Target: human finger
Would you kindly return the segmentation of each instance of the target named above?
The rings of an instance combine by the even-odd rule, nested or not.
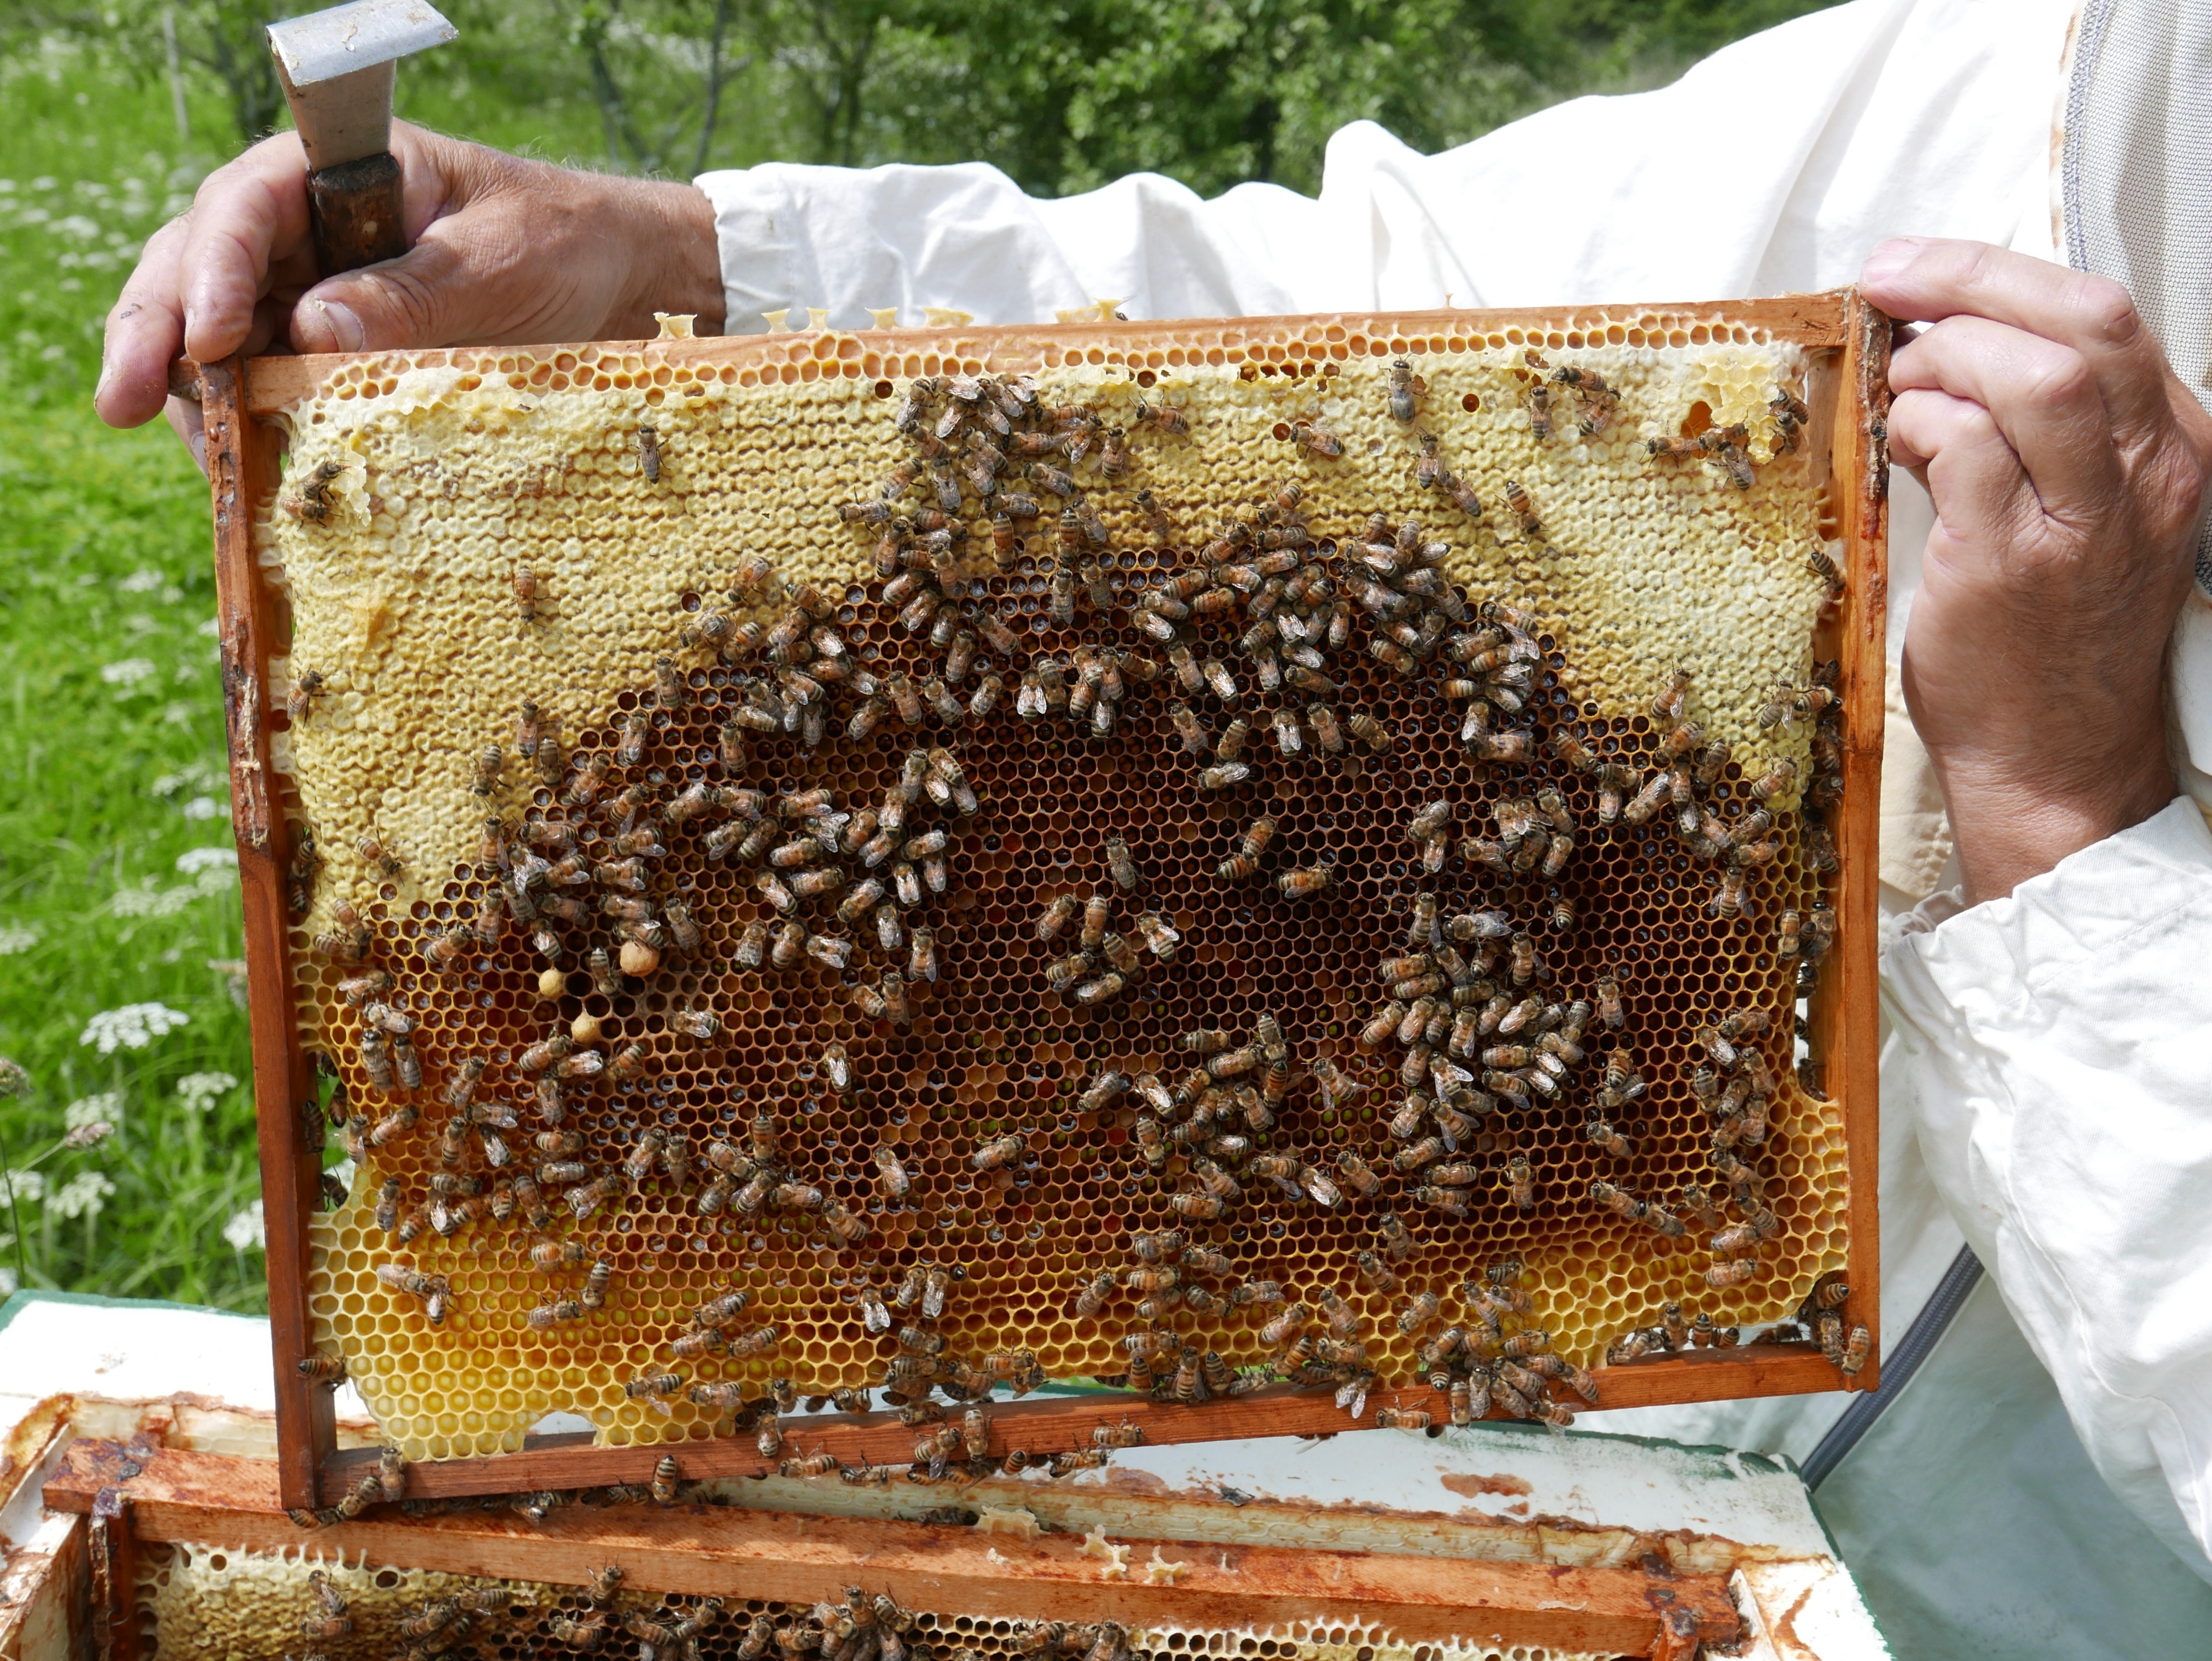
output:
[[[1939,521],[1956,541],[1989,546],[2009,546],[2018,539],[2001,534],[2007,528],[2031,524],[2042,510],[2029,477],[1988,410],[1979,404],[1938,390],[1913,390],[1893,397],[1887,422],[1893,456],[1922,476],[1934,500]],[[1995,536],[1972,535],[1978,526],[2000,532]]]
[[[171,427],[190,452],[203,475],[207,473],[206,448],[203,408],[198,402],[173,397],[167,398],[163,411]]]
[[[196,197],[178,276],[185,349],[203,362],[239,352],[249,335],[257,303],[268,293],[281,265],[296,277],[301,261],[309,259],[305,155],[295,133],[284,133],[263,141],[209,178]]]
[[[1977,316],[1960,313],[1936,324],[1893,359],[1890,385],[1898,391],[1938,390],[1984,409],[2025,468],[2046,512],[2061,521],[2077,524],[2111,505],[2125,483],[2100,391],[2087,357],[2072,347]]]
[[[100,418],[112,427],[128,427],[140,426],[161,411],[167,395],[169,363],[182,351],[183,318],[177,295],[177,276],[187,228],[180,217],[151,235],[106,319],[100,373],[93,400]]]
[[[293,313],[292,342],[302,352],[356,351],[545,338],[542,327],[567,311],[575,296],[576,272],[568,265],[549,270],[530,258],[527,228],[513,209],[485,206],[441,221],[405,256],[324,282],[307,294]]]
[[[2156,339],[2143,324],[2125,288],[2112,281],[1982,243],[1954,239],[1904,238],[1880,245],[1863,267],[1860,282],[1869,300],[1897,318],[1932,323],[1962,315],[1980,316],[2070,347],[2083,355],[2096,381],[2116,438],[2128,446],[2160,429],[2170,415],[2167,366]]]

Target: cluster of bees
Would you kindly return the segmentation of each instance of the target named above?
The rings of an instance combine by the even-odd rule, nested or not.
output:
[[[1818,1343],[1825,1357],[1847,1378],[1856,1378],[1872,1354],[1872,1332],[1863,1325],[1846,1327],[1842,1311],[1850,1292],[1847,1280],[1839,1272],[1821,1276],[1794,1315],[1767,1326],[1749,1341],[1755,1345],[1812,1341]],[[1740,1330],[1717,1325],[1706,1312],[1691,1317],[1679,1302],[1668,1302],[1657,1325],[1634,1329],[1613,1340],[1605,1354],[1607,1365],[1625,1365],[1648,1356],[1683,1351],[1693,1348],[1731,1348],[1740,1343]]]
[[[1377,973],[1389,998],[1359,1029],[1358,1044],[1372,1051],[1394,1041],[1406,1047],[1398,1077],[1406,1094],[1389,1121],[1389,1132],[1401,1145],[1393,1168],[1425,1176],[1415,1200],[1455,1219],[1469,1215],[1471,1189],[1491,1179],[1491,1173],[1462,1155],[1481,1124],[1493,1112],[1524,1111],[1562,1099],[1587,1057],[1584,1038],[1592,1018],[1617,1032],[1626,1021],[1616,986],[1601,985],[1601,1004],[1547,997],[1549,977],[1533,937],[1498,910],[1474,910],[1441,919],[1434,894],[1417,895],[1403,953],[1382,960]],[[1646,1087],[1626,1048],[1617,1041],[1605,1060],[1605,1083],[1586,1128],[1591,1140],[1624,1159],[1632,1149],[1601,1113],[1641,1096]],[[1525,1214],[1538,1203],[1534,1173],[1524,1155],[1507,1159],[1503,1172],[1508,1201]],[[1415,811],[1408,834],[1419,840],[1449,822],[1449,804],[1439,802]]]
[[[333,1506],[291,1510],[287,1513],[295,1525],[307,1530],[324,1527],[357,1519],[368,1506],[381,1503],[406,1503],[407,1462],[395,1448],[381,1448],[376,1470],[366,1472]],[[298,1373],[310,1382],[333,1388],[345,1379],[345,1370],[339,1358],[313,1354],[299,1361]],[[342,1606],[327,1619],[341,1620],[345,1613]]]
[[[957,374],[912,381],[893,420],[911,452],[880,482],[875,499],[841,505],[840,518],[878,532],[874,566],[902,627],[946,653],[943,670],[912,694],[949,725],[988,716],[1003,694],[1004,676],[987,669],[964,708],[955,694],[986,646],[1008,660],[1019,646],[1012,627],[989,605],[970,607],[976,571],[1012,571],[1023,551],[1042,545],[1043,523],[1054,524],[1049,615],[1061,630],[1074,627],[1079,603],[1103,615],[1114,609],[1114,587],[1100,561],[1109,535],[1080,481],[1121,482],[1134,464],[1127,433],[1087,404],[1045,405],[1032,378]],[[1018,708],[1026,718],[1063,711],[1101,737],[1110,736],[1126,677],[1157,678],[1158,667],[1132,654],[1080,648],[1068,662],[1041,658],[1024,674]],[[1187,421],[1170,405],[1140,403],[1135,422],[1168,434],[1188,434]],[[881,695],[906,708],[894,675],[854,718],[854,737],[864,737],[882,717]],[[927,505],[915,507],[906,499],[919,489]]]
[[[1735,488],[1748,490],[1755,482],[1755,471],[1749,455],[1750,434],[1746,424],[1739,421],[1723,426],[1709,426],[1697,434],[1678,438],[1654,438],[1645,440],[1645,452],[1651,457],[1679,460],[1710,461],[1717,464]],[[1776,454],[1787,453],[1797,448],[1811,415],[1804,403],[1784,386],[1767,406],[1777,427]],[[1838,590],[1842,585],[1838,575],[1830,585]]]
[[[1036,924],[1035,935],[1039,943],[1052,945],[1080,918],[1077,949],[1048,963],[1043,973],[1048,987],[1070,996],[1078,1007],[1096,1009],[1131,991],[1143,977],[1146,953],[1161,966],[1172,961],[1182,937],[1157,910],[1142,910],[1134,919],[1138,942],[1111,928],[1115,897],[1112,890],[1101,887],[1085,900],[1069,891],[1049,901]],[[1104,860],[1114,885],[1126,895],[1136,895],[1144,887],[1143,875],[1125,840],[1116,834],[1107,840]]]
[[[581,1609],[542,1609],[519,1602],[514,1588],[498,1585],[477,1586],[403,1606],[397,1628],[404,1644],[397,1661],[428,1661],[458,1653],[481,1653],[469,1640],[484,1637],[501,1649],[527,1637],[526,1627],[542,1617],[546,1637],[584,1652],[596,1654],[615,1636],[635,1640],[636,1661],[698,1661],[701,1639],[721,1624],[728,1605],[718,1596],[672,1604],[665,1600],[617,1607],[623,1570],[609,1565],[591,1572]],[[733,1650],[738,1661],[797,1661],[810,1655],[823,1661],[910,1661],[916,1616],[889,1595],[851,1586],[842,1602],[823,1602],[775,1617],[763,1613],[750,1619]],[[316,1646],[349,1637],[356,1628],[347,1600],[327,1575],[319,1569],[308,1576],[311,1611],[300,1623],[302,1635]],[[505,1631],[485,1625],[501,1615],[508,1618]],[[299,1661],[324,1661],[317,1646]]]

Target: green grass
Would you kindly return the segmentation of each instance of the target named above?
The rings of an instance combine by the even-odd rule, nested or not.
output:
[[[194,850],[228,850],[205,485],[165,427],[111,433],[90,411],[101,319],[144,237],[178,208],[216,157],[187,153],[173,126],[164,88],[137,82],[82,53],[47,51],[0,62],[0,1050],[30,1071],[33,1092],[0,1105],[0,1149],[19,1167],[55,1144],[70,1105],[111,1092],[119,1099],[120,1132],[100,1146],[52,1154],[0,1214],[0,1268],[37,1286],[258,1309],[265,1304],[259,1252],[228,1245],[224,1227],[258,1197],[250,1096],[242,1085],[181,1098],[178,1083],[191,1075],[248,1076],[246,1022],[216,962],[241,955],[235,875]],[[166,1034],[105,1054],[80,1040],[100,1013],[151,1003],[186,1017]],[[94,1173],[112,1187],[93,1207],[61,1197]]]

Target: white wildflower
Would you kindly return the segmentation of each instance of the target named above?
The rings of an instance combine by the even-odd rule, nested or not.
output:
[[[119,591],[125,593],[140,593],[154,591],[162,586],[163,578],[161,573],[150,568],[141,568],[119,581],[117,585]]]
[[[98,1172],[84,1172],[71,1179],[58,1189],[50,1192],[44,1202],[46,1211],[65,1221],[82,1216],[96,1216],[104,1207],[105,1199],[117,1191],[114,1185],[108,1178]]]
[[[42,1173],[35,1171],[11,1171],[5,1179],[0,1179],[0,1199],[20,1204],[34,1204],[42,1200],[46,1193],[46,1179]]]
[[[76,1130],[96,1123],[104,1123],[112,1127],[120,1127],[124,1118],[124,1096],[120,1091],[107,1091],[73,1100],[64,1108],[64,1124],[69,1130]]]
[[[0,1268],[0,1298],[12,1296],[19,1288],[18,1276],[15,1268]]]
[[[100,674],[103,682],[122,689],[118,695],[127,695],[131,690],[156,674],[156,666],[150,659],[133,657],[103,665]]]
[[[222,769],[210,761],[201,760],[189,763],[178,772],[157,776],[150,787],[155,795],[166,798],[187,791],[205,791],[215,790],[223,780]]]
[[[228,817],[228,809],[210,796],[200,795],[191,798],[182,805],[182,815],[188,821],[203,821]]]
[[[143,1049],[157,1038],[189,1022],[189,1015],[157,1002],[128,1005],[97,1013],[90,1018],[80,1036],[80,1045],[96,1046],[102,1055],[113,1054],[118,1049]]]
[[[40,938],[40,931],[33,926],[15,924],[0,924],[0,957],[27,952],[38,944]]]
[[[224,1226],[223,1237],[235,1250],[242,1252],[247,1249],[265,1250],[264,1203],[257,1198],[247,1208],[234,1214]]]
[[[176,1094],[181,1104],[189,1111],[204,1112],[216,1100],[236,1088],[240,1081],[228,1072],[213,1071],[186,1075],[177,1082]]]
[[[205,638],[214,639],[218,637],[220,633],[220,621],[218,618],[210,617],[203,621],[198,627],[198,633]]]
[[[233,849],[200,848],[188,851],[177,860],[177,869],[191,876],[189,882],[158,889],[151,877],[142,879],[139,887],[118,890],[107,906],[113,915],[124,918],[175,916],[205,897],[230,894],[235,884],[236,854]]]
[[[33,1082],[27,1070],[11,1058],[0,1056],[0,1100],[5,1100],[28,1094]]]

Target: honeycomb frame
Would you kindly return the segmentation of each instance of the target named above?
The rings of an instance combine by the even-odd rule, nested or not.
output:
[[[1871,1329],[1879,1272],[1873,1256],[1873,794],[1879,766],[1882,523],[1881,412],[1887,339],[1886,321],[1847,294],[1692,306],[1588,307],[1549,312],[1431,313],[1409,316],[1243,320],[1170,324],[1095,323],[1055,328],[831,333],[673,341],[605,348],[541,348],[525,352],[424,353],[349,359],[271,360],[235,368],[210,365],[201,371],[210,415],[226,678],[232,724],[234,809],[246,888],[265,1188],[270,1203],[270,1269],[278,1344],[280,1402],[285,1406],[288,1492],[313,1493],[313,1470],[331,1452],[317,1393],[299,1389],[288,1365],[314,1348],[319,1330],[312,1298],[313,1233],[319,1228],[327,1250],[330,1225],[313,1212],[315,1157],[301,1134],[300,1105],[313,1096],[308,1052],[315,1044],[294,1005],[298,988],[315,982],[303,954],[308,931],[285,913],[283,888],[300,794],[291,770],[300,765],[276,691],[289,675],[288,651],[300,608],[312,597],[288,591],[267,531],[282,482],[277,453],[285,440],[271,421],[334,388],[402,380],[410,371],[434,371],[483,382],[504,377],[525,397],[540,397],[548,380],[602,353],[635,367],[601,372],[601,379],[635,378],[642,409],[665,390],[644,384],[688,374],[711,385],[717,376],[733,400],[761,388],[773,400],[777,387],[837,385],[886,397],[895,378],[957,369],[1090,373],[1087,387],[1118,373],[1139,381],[1155,369],[1172,380],[1178,371],[1225,370],[1263,397],[1310,404],[1316,385],[1327,391],[1336,376],[1366,376],[1363,386],[1374,386],[1381,360],[1407,352],[1423,367],[1451,368],[1459,354],[1469,363],[1528,350],[1571,353],[1608,347],[1666,351],[1748,345],[1786,348],[1798,355],[1814,417],[1803,483],[1820,540],[1835,549],[1846,580],[1839,602],[1821,608],[1804,652],[1841,660],[1847,794],[1833,823],[1841,865],[1833,892],[1839,928],[1832,966],[1809,1010],[1812,1041],[1826,1067],[1826,1095],[1820,1100],[1817,1127],[1836,1227],[1790,1295],[1802,1296],[1812,1274],[1845,1268],[1851,1284],[1849,1314]],[[1837,1387],[1835,1370],[1791,1345],[1701,1352],[1631,1367],[1601,1367],[1607,1406]],[[542,1461],[584,1458],[586,1449],[566,1448],[530,1456],[531,1481],[520,1480],[514,1455],[443,1460],[434,1468],[465,1488],[544,1486]],[[1258,1403],[1223,1403],[1238,1412],[1173,1409],[1146,1422],[1155,1440],[1250,1433]],[[1518,591],[1540,591],[1554,578],[1529,559],[1514,560],[1504,537],[1491,538],[1492,570],[1453,569],[1472,596],[1510,581]],[[1059,1106],[1106,1057],[1081,1055],[1064,1038],[1029,1048],[1030,1070],[1043,1061]],[[1453,1256],[1465,1267],[1478,1255],[1524,1244],[1509,1230],[1478,1229],[1456,1240]],[[1196,846],[1202,866],[1233,849],[1233,826],[1215,817]],[[1216,518],[1257,500],[1265,481],[1245,476],[1219,494]],[[1756,1319],[1788,1300],[1770,1295],[1758,1300],[1711,1300],[1725,1318]],[[813,498],[821,504],[865,494],[868,479],[852,476],[823,481]],[[1651,1255],[1629,1224],[1591,1231],[1631,1258]],[[1166,724],[1155,716],[1129,723],[1115,744],[1158,743]],[[662,1430],[685,1439],[687,1455],[704,1452],[696,1438],[711,1434],[714,1425],[687,1417]],[[1304,1429],[1327,1422],[1302,1406],[1275,1409],[1273,1428]],[[1367,987],[1351,985],[1328,1012],[1338,1028],[1357,1017],[1352,998],[1365,998]],[[655,1427],[634,1425],[627,1465],[650,1459]],[[1688,1067],[1670,1057],[1660,1065],[1666,1087],[1678,1091]],[[1632,721],[1621,698],[1603,715],[1586,699],[1584,718]],[[1267,999],[1240,991],[1239,1015],[1286,995],[1276,981]],[[1377,822],[1410,810],[1411,788],[1392,795]],[[1400,877],[1357,898],[1376,900],[1384,888],[1401,899],[1419,885]],[[1168,1062],[1158,1015],[1152,1017],[1150,1061]],[[805,1380],[819,1386],[864,1379],[831,1369]],[[1101,1372],[1100,1357],[1079,1343],[1077,1372]],[[1750,729],[1739,687],[1733,717],[1739,737]],[[1360,1305],[1378,1327],[1389,1311],[1378,1297]],[[1559,1282],[1531,1256],[1540,1288],[1556,1291]],[[1117,1221],[1168,1221],[1156,1205]],[[759,1377],[777,1367],[764,1364],[724,1373],[731,1378]],[[1281,462],[1266,462],[1269,476],[1294,471],[1286,451]],[[729,1455],[732,1470],[758,1463],[740,1448]],[[989,1060],[982,1071],[1011,1067],[1018,1076],[1027,1070],[1008,1059]],[[971,1146],[974,1125],[956,1125],[960,1149]],[[952,1243],[983,1246],[988,1226],[977,1223],[975,1240]],[[1296,1034],[1302,1055],[1315,1048],[1310,1034]],[[1632,1306],[1649,1317],[1657,1300],[1647,1296]],[[647,1356],[633,1347],[627,1366],[642,1367]],[[1323,972],[1342,985],[1351,977],[1330,965]],[[1879,1376],[1870,1365],[1857,1382],[1869,1387]],[[848,557],[857,561],[865,550],[848,538]],[[1054,1404],[1027,1403],[1042,1420]],[[606,1464],[602,1448],[592,1450],[594,1470]],[[1409,1357],[1400,1355],[1394,1367],[1402,1379]],[[1797,1110],[1812,1100],[1800,1091],[1790,1099]],[[1082,872],[1086,880],[1104,882],[1103,870]],[[519,1431],[497,1446],[520,1448]],[[1587,985],[1587,965],[1578,965],[1575,980]],[[363,1208],[368,1197],[357,1191],[349,1203]],[[856,1422],[854,1436],[879,1427]],[[1094,1268],[1107,1242],[1089,1253]],[[1248,1343],[1238,1361],[1256,1360]],[[1142,572],[1149,563],[1140,555],[1130,563]],[[638,694],[649,690],[632,672]],[[926,1081],[929,1068],[908,1066]],[[1577,643],[1564,642],[1571,661]],[[788,1073],[800,1060],[787,1054]]]

